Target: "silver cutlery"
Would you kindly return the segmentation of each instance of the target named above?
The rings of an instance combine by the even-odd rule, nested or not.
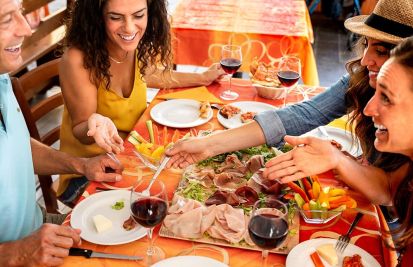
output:
[[[104,258],[113,259],[126,260],[130,260],[135,261],[142,260],[143,258],[139,256],[134,256],[119,254],[96,252],[92,250],[79,248],[70,248],[69,251],[69,255],[72,256],[82,256],[88,258]]]
[[[337,241],[335,247],[336,252],[341,255],[344,252],[350,241],[350,236],[353,230],[362,217],[364,213],[358,212],[349,229],[345,235],[341,235]]]
[[[143,191],[142,190],[142,195],[147,196],[151,195],[150,194],[150,189],[152,185],[155,181],[156,179],[162,171],[170,159],[170,157],[166,156],[165,156],[161,162],[154,175],[150,181],[150,182],[147,188]]]

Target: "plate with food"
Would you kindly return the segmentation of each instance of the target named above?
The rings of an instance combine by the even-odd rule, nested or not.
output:
[[[102,245],[116,245],[128,243],[146,236],[146,229],[135,223],[130,216],[130,191],[126,190],[111,190],[94,194],[81,201],[72,211],[70,223],[73,228],[81,229],[81,238],[92,243]]]
[[[313,267],[314,265],[310,255],[316,252],[325,267],[335,266],[339,267],[356,266],[362,266],[360,265],[348,265],[352,262],[361,262],[363,267],[379,267],[380,265],[373,256],[361,248],[351,243],[350,242],[340,258],[335,251],[334,246],[337,240],[328,238],[319,238],[315,239],[310,239],[299,244],[288,254],[286,262],[286,267],[294,267],[298,266],[303,267]]]
[[[188,128],[198,126],[203,124],[209,121],[213,116],[213,112],[208,102],[201,102],[193,100],[187,99],[175,99],[162,102],[156,105],[151,109],[150,114],[151,118],[158,123],[169,127],[180,128]]]
[[[275,151],[271,148],[265,145],[218,155],[187,167],[182,174],[182,178],[177,188],[159,233],[161,236],[178,239],[189,240],[209,244],[247,249],[260,251],[249,236],[248,227],[250,213],[255,202],[259,199],[267,197],[274,198],[279,198],[284,194],[283,185],[275,181],[264,181],[262,177],[262,168],[266,162],[276,155]],[[286,254],[299,242],[299,217],[295,204],[291,203],[288,214],[289,232],[285,241],[278,247],[269,252]]]
[[[260,102],[250,101],[239,101],[241,102],[236,102],[223,106],[218,113],[217,118],[222,125],[227,128],[233,128],[238,127],[246,123],[251,121],[256,114],[265,111],[275,109],[277,108],[272,105]]]
[[[191,267],[195,265],[199,267],[227,267],[229,266],[225,264],[214,259],[202,256],[178,256],[169,258],[156,263],[151,267],[167,267],[174,266],[187,267]]]
[[[323,133],[317,128],[303,135],[307,135],[314,136],[324,139],[333,140],[341,146],[341,150],[348,152],[351,155],[355,157],[362,155],[362,150],[358,139],[353,141],[352,137],[350,132],[340,128],[329,126],[323,126],[325,133]]]

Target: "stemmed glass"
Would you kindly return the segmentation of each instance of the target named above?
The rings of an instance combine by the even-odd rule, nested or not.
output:
[[[268,250],[276,248],[286,239],[289,229],[287,216],[288,212],[287,206],[283,203],[275,198],[269,197],[256,201],[250,216],[250,221],[248,227],[249,234],[251,239],[256,245],[262,249],[262,265],[263,267],[267,266]]]
[[[301,75],[301,63],[299,58],[294,56],[283,56],[280,61],[278,68],[277,76],[278,76],[280,83],[284,86],[285,90],[284,95],[285,93],[283,107],[286,107],[286,100],[288,96],[289,89],[297,83]]]
[[[130,209],[132,217],[136,222],[147,229],[149,244],[145,258],[147,266],[150,266],[156,262],[163,259],[165,255],[159,247],[154,246],[152,236],[153,232],[153,228],[161,223],[167,214],[168,204],[166,190],[164,183],[158,180],[155,181],[150,188],[149,193],[145,192],[151,180],[151,176],[150,178],[143,178],[137,181],[137,183],[132,187],[130,199]]]
[[[239,94],[233,91],[231,91],[231,79],[233,74],[240,68],[242,60],[242,56],[241,47],[237,45],[224,45],[222,48],[220,64],[225,72],[230,75],[229,82],[229,86],[228,90],[225,90],[220,96],[222,99],[227,100],[234,100],[238,98]]]

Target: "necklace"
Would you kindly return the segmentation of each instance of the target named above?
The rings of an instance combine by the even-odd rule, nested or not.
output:
[[[128,51],[125,56],[122,60],[117,60],[109,55],[108,54],[110,61],[111,59],[114,63],[119,64],[123,63],[127,59],[128,53]]]

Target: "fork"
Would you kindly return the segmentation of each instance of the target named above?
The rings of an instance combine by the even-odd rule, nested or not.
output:
[[[350,240],[350,236],[354,228],[363,216],[363,213],[359,212],[358,212],[349,229],[345,235],[341,235],[337,241],[335,247],[336,252],[337,252],[340,254],[342,254],[345,250],[348,245]]]

